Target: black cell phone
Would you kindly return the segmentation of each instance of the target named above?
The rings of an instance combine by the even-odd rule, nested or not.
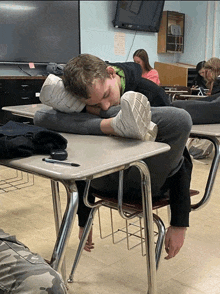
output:
[[[58,149],[56,150],[52,150],[50,154],[51,158],[54,159],[62,161],[63,160],[67,159],[68,155],[67,151],[65,150]]]

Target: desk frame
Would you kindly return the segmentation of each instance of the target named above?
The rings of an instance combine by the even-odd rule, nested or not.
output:
[[[219,165],[220,157],[220,143],[216,136],[217,135],[199,134],[196,130],[196,126],[195,125],[194,130],[191,131],[190,137],[195,138],[206,139],[213,143],[214,149],[214,156],[211,165],[206,185],[204,194],[202,198],[198,203],[190,205],[192,210],[197,210],[207,204],[207,203],[210,199],[211,194],[214,183],[218,169]],[[220,123],[219,125],[219,130],[220,128]]]
[[[58,235],[51,260],[53,269],[59,270],[60,267],[64,259],[65,249],[67,245],[71,230],[78,206],[78,194],[75,182],[74,180],[70,181],[60,181],[65,186],[67,193],[67,206],[63,218],[61,217],[61,213],[59,195],[58,182],[51,178],[51,184],[53,200],[56,229]],[[153,233],[152,202],[149,182],[150,178],[149,172],[146,164],[143,165],[140,160],[129,163],[137,167],[144,178],[142,186],[143,208],[146,214],[145,220],[147,229],[145,233],[146,243],[146,259],[148,270],[148,283],[149,287],[148,292],[150,294],[157,294],[156,285],[156,272],[155,255],[153,239]],[[198,203],[191,205],[192,210],[196,210],[204,206],[210,198],[218,168],[220,159],[220,143],[217,137],[220,136],[220,131],[215,132],[204,130],[198,126],[193,126],[190,136],[203,139],[207,139],[213,143],[215,152],[209,173],[204,195]],[[38,105],[30,105],[24,110],[22,106],[4,107],[4,110],[13,112],[15,114],[23,116],[34,117],[35,112],[39,109],[45,108],[46,107],[40,104]],[[99,177],[116,171],[120,171],[128,167],[125,165],[104,173],[93,175],[92,178]],[[86,177],[82,180],[91,180],[91,177]],[[220,128],[220,124],[216,126]],[[210,125],[211,128],[214,125]],[[30,171],[24,170],[22,170],[28,172]]]
[[[55,221],[57,236],[51,259],[51,266],[56,270],[61,270],[61,268],[78,207],[78,194],[77,187],[75,182],[81,180],[90,180],[123,170],[127,168],[131,165],[136,166],[143,175],[142,186],[143,208],[145,212],[146,237],[146,259],[148,275],[148,294],[157,294],[156,275],[156,268],[154,244],[153,220],[150,175],[146,164],[140,159],[153,156],[168,151],[170,147],[167,144],[155,142],[144,142],[121,138],[100,136],[84,136],[69,134],[63,134],[69,143],[67,150],[69,154],[69,160],[75,159],[80,165],[76,168],[69,166],[64,168],[59,164],[53,164],[42,161],[43,155],[35,155],[30,158],[21,158],[0,160],[0,164],[7,167],[19,170],[50,179],[52,191]],[[67,198],[67,202],[64,214],[61,217],[60,197],[58,184],[63,183],[66,190]],[[102,149],[112,151],[106,154]],[[81,146],[86,146],[83,150]],[[99,163],[96,162],[99,157]],[[95,167],[93,163],[97,163]],[[121,157],[119,152],[121,150]]]

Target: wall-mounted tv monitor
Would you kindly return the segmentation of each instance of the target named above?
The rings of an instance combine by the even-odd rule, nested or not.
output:
[[[116,10],[115,17],[113,21],[114,28],[115,27],[127,29],[139,31],[154,32],[158,32],[159,30],[164,4],[165,1],[146,1],[148,0],[136,1],[118,0]]]
[[[79,1],[0,1],[0,62],[23,62],[46,63],[50,62],[61,63],[65,63],[70,59],[80,53],[80,39],[79,16]]]

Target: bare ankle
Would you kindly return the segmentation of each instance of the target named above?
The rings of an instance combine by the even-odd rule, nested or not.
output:
[[[113,119],[114,118],[109,118],[107,119],[103,119],[101,122],[100,127],[102,132],[107,135],[114,135],[118,136],[117,135],[114,131],[114,130],[111,125],[111,123]]]

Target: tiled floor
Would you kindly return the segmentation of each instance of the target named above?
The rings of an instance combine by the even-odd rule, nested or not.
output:
[[[218,229],[220,224],[220,197],[219,193],[220,175],[218,173],[211,199],[205,207],[197,211],[191,213],[190,222],[190,227],[187,231],[185,243],[180,253],[173,259],[168,261],[164,259],[165,252],[163,251],[157,276],[158,294],[220,294],[220,233]],[[96,215],[94,226],[94,235],[95,249],[90,253],[84,251],[72,284],[68,284],[70,294],[103,294],[107,293],[122,294],[128,294],[147,293],[147,275],[145,263],[145,258],[141,256],[140,246],[128,251],[125,240],[113,245],[110,236],[101,240],[99,236],[98,219]],[[49,260],[55,239],[54,221],[50,189],[50,181],[35,176],[33,185],[31,177],[28,184],[25,179],[16,182],[23,184],[18,187],[27,186],[21,189],[13,190],[13,186],[9,188],[4,184],[5,189],[11,191],[0,193],[0,207],[1,227],[7,232],[14,234],[34,252],[40,253],[45,258]],[[199,162],[194,162],[194,168],[192,184],[192,188],[200,190],[203,194],[208,170],[210,166],[210,158]],[[66,261],[68,274],[70,270],[78,240],[77,221],[74,226],[68,248]],[[110,231],[109,216],[109,210],[102,207],[101,214],[103,234],[107,235]],[[15,176],[15,171],[0,166],[0,174],[1,180]],[[124,227],[124,221],[114,212],[115,227]],[[167,225],[167,212],[165,208],[158,212]],[[65,191],[61,188],[61,196],[64,208],[65,198]],[[116,241],[125,235],[119,232],[116,236]],[[131,239],[131,244],[137,241]],[[200,198],[195,196],[193,200]]]

